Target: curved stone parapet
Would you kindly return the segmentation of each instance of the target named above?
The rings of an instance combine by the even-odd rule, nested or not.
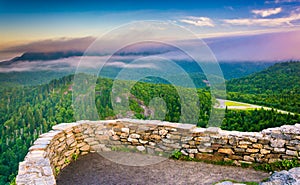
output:
[[[99,121],[81,121],[74,123],[62,123],[55,126],[50,132],[43,134],[36,140],[23,161],[19,165],[19,169],[16,181],[17,185],[26,184],[56,184],[55,176],[66,166],[80,155],[84,155],[90,152],[96,152],[115,150],[126,147],[131,151],[145,153],[152,155],[163,155],[168,156],[175,150],[179,150],[185,155],[199,159],[216,161],[231,160],[238,165],[242,163],[271,163],[279,160],[288,159],[296,159],[300,161],[300,124],[292,125],[287,125],[276,128],[267,129],[260,132],[248,132],[226,131],[214,127],[208,128],[199,128],[194,125],[147,120],[140,120],[123,119],[119,120]]]

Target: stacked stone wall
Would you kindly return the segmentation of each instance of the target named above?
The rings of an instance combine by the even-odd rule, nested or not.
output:
[[[292,125],[286,125],[281,127],[268,129],[258,132],[248,132],[226,131],[214,127],[208,128],[197,128],[195,125],[153,121],[123,119],[121,120],[99,121],[81,121],[74,123],[64,123],[54,126],[50,132],[43,134],[36,140],[23,161],[19,165],[19,172],[16,180],[17,184],[56,184],[55,177],[59,172],[62,169],[79,156],[84,155],[90,152],[104,152],[113,150],[128,151],[146,153],[150,155],[170,156],[172,152],[176,150],[181,151],[183,155],[203,160],[222,161],[232,161],[237,165],[244,163],[271,163],[279,160],[288,159],[295,159],[300,161],[300,124]]]

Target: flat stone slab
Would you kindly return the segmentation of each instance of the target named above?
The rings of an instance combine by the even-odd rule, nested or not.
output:
[[[165,121],[155,120],[143,120],[129,119],[123,118],[125,119],[118,119],[117,122],[124,122],[140,124],[148,124],[162,126],[167,126],[181,129],[185,129],[189,130],[195,128],[196,128],[196,126],[195,124],[181,123],[174,123]]]
[[[51,128],[54,130],[61,130],[61,131],[69,129],[75,126],[77,126],[81,124],[79,123],[62,123],[57,125],[56,125]]]
[[[131,166],[119,164],[106,159],[98,153],[92,153],[84,156],[69,165],[61,171],[57,178],[57,185],[67,185],[71,184],[75,185],[88,184],[139,184],[151,185],[155,184],[172,185],[176,184],[195,185],[193,184],[202,185],[210,185],[225,179],[229,179],[242,182],[249,181],[258,182],[270,176],[268,173],[261,172],[249,169],[246,169],[235,167],[215,165],[199,162],[176,161],[176,160],[167,159],[153,165],[141,166]],[[115,153],[117,152],[105,153],[117,157],[119,157],[130,155],[123,152]],[[131,157],[136,157],[137,161],[142,157],[134,154],[130,153]],[[148,156],[147,160],[150,160],[151,156]]]

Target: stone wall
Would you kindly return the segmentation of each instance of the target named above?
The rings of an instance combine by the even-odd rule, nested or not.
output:
[[[16,180],[17,184],[56,184],[55,179],[55,175],[62,169],[79,156],[92,152],[98,152],[116,150],[123,150],[137,152],[146,153],[152,155],[169,156],[175,150],[179,150],[185,155],[199,159],[206,160],[222,161],[231,160],[237,165],[244,163],[269,163],[284,159],[296,159],[300,161],[300,124],[292,125],[286,125],[281,127],[263,130],[262,132],[248,132],[224,131],[219,128],[198,128],[194,125],[188,124],[171,123],[167,122],[121,119],[123,120],[99,121],[82,121],[74,123],[64,123],[54,126],[52,131],[43,134],[36,140],[26,156],[24,161],[19,164],[19,172]]]

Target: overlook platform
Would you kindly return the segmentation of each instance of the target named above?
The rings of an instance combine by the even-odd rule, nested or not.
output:
[[[57,177],[57,185],[93,185],[104,184],[108,185],[117,184],[136,184],[151,185],[155,184],[160,185],[188,184],[195,185],[195,184],[202,185],[210,185],[225,179],[229,179],[241,182],[259,182],[270,176],[268,173],[261,172],[253,170],[234,167],[215,165],[199,162],[176,161],[178,160],[167,159],[156,164],[144,166],[129,166],[116,163],[111,161],[96,153],[90,153],[80,158],[63,169]],[[117,158],[130,158],[138,160],[146,156],[145,155],[136,153],[116,152],[108,152],[108,155],[114,156]],[[148,158],[154,157],[153,160],[157,160],[156,157],[147,155],[147,159],[148,160],[152,160]]]
[[[115,178],[121,180],[121,177],[128,177],[128,180],[149,178],[149,171],[154,174],[151,177],[159,178],[163,184],[168,184],[165,179],[163,174],[168,172],[165,177],[176,179],[177,184],[188,176],[192,184],[196,180],[205,182],[205,177],[212,178],[209,174],[213,174],[222,178],[224,173],[228,176],[223,178],[237,178],[250,177],[252,176],[239,173],[244,169],[238,168],[229,170],[230,174],[226,172],[228,167],[218,167],[223,170],[215,170],[219,168],[207,167],[210,165],[200,163],[194,166],[192,162],[174,161],[167,160],[175,150],[183,155],[200,160],[211,161],[229,161],[237,166],[248,165],[255,163],[272,163],[283,160],[296,160],[300,163],[300,124],[290,125],[285,125],[280,127],[267,129],[260,132],[247,132],[225,131],[215,127],[205,128],[199,128],[191,124],[174,123],[150,120],[142,120],[120,119],[122,120],[90,121],[81,121],[74,123],[62,123],[54,126],[52,130],[47,133],[43,134],[36,140],[26,156],[23,162],[20,162],[18,174],[16,180],[17,185],[29,184],[43,185],[41,184],[53,185],[57,184],[56,177],[69,165],[77,164],[76,160],[79,156],[83,156],[81,160],[83,166],[92,166],[96,163],[95,169],[102,169],[106,170],[106,174],[115,175],[106,178]],[[97,174],[92,172],[94,168],[87,169],[86,175],[92,174],[91,180],[99,178],[102,173]],[[300,181],[300,167],[290,172],[295,175],[294,179],[299,179],[296,183]],[[118,162],[104,168],[101,163],[107,164],[111,161]],[[77,167],[69,174],[76,174],[76,170],[81,171],[82,167]],[[85,155],[88,157],[95,157],[95,159],[83,160]],[[126,156],[129,152],[134,152],[136,156]],[[146,160],[139,157],[138,155],[149,156]],[[101,154],[107,160],[95,155],[95,153]],[[78,177],[84,179],[83,174]],[[112,172],[115,168],[118,172]],[[197,176],[193,176],[194,172]],[[118,156],[122,152],[124,153]]]

